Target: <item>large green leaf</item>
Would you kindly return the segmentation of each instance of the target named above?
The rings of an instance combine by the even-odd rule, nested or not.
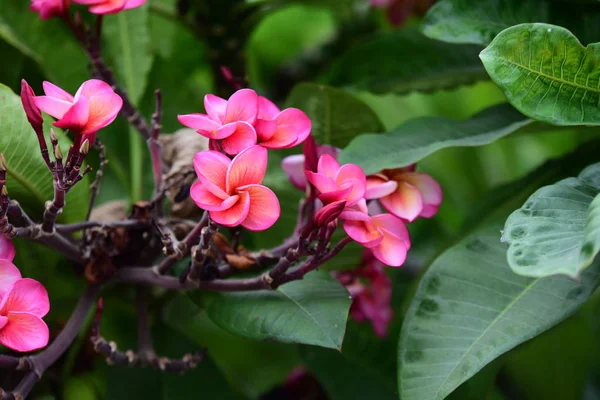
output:
[[[324,271],[317,271],[306,275],[304,279],[283,285],[274,291],[258,291],[231,293],[191,294],[192,298],[202,305],[213,322],[228,332],[255,339],[272,340],[288,343],[302,343],[337,349],[341,348],[346,326],[346,322],[351,301],[348,293],[337,280]]]
[[[47,20],[40,20],[39,14],[29,11],[29,2],[15,1],[4,1],[0,10],[0,37],[17,48],[25,55],[33,59],[45,73],[50,80],[69,91],[74,91],[89,75],[87,71],[88,62],[84,53],[80,48],[79,44],[64,22],[59,17]]]
[[[352,48],[334,65],[330,78],[330,84],[338,86],[348,86],[361,90],[366,90],[377,93],[404,93],[412,91],[431,91],[452,88],[488,78],[477,57],[481,46],[449,44],[427,38],[415,29],[411,28],[380,33],[371,39]]]
[[[524,114],[534,119],[558,125],[600,125],[600,109],[598,105],[600,98],[600,45],[594,44],[584,48],[574,35],[564,28],[552,25],[536,23],[518,25],[502,31],[480,55],[486,69],[496,84],[502,88],[510,102]]]
[[[486,145],[500,138],[531,125],[533,121],[524,116],[508,104],[504,104],[491,107],[464,121],[456,121],[444,118],[434,117],[425,117],[411,120],[387,133],[378,135],[370,134],[361,135],[352,141],[343,151],[340,156],[341,162],[358,164],[368,173],[374,173],[383,169],[401,167],[417,162],[433,152],[450,147],[466,147]]]
[[[41,215],[46,201],[52,199],[53,193],[53,187],[52,178],[41,156],[37,139],[35,133],[27,121],[20,98],[4,85],[0,85],[0,148],[0,152],[4,153],[8,163],[7,180],[7,185],[10,197],[18,201],[33,213]],[[89,196],[88,180],[85,176],[67,195],[66,199],[67,205],[64,212],[65,220],[76,220],[86,215]],[[67,151],[69,140],[56,128],[57,135],[59,135],[63,150]]]
[[[405,321],[399,347],[399,377],[400,397],[404,400],[416,400],[443,399],[463,382],[501,354],[544,331],[562,320],[575,311],[593,292],[600,282],[599,265],[594,265],[582,274],[580,282],[561,276],[534,279],[522,277],[513,273],[506,261],[506,247],[500,240],[501,219],[495,218],[495,222],[475,232],[442,254],[431,266],[422,279]]]
[[[377,116],[371,108],[359,99],[341,90],[322,85],[310,83],[302,83],[294,87],[286,102],[286,107],[295,107],[304,111],[312,119],[312,133],[319,144],[329,144],[334,146],[343,147],[358,134],[369,132],[379,132],[383,130],[383,126]]]
[[[518,0],[441,0],[432,7],[427,14],[422,24],[422,32],[430,38],[455,43],[470,43],[488,45],[496,35],[506,28],[523,23],[543,22],[556,24],[572,30],[582,42],[587,43],[597,41],[600,33],[600,14],[596,5],[590,6],[573,4],[572,0],[561,3],[555,0],[530,0],[526,1]]]
[[[507,219],[504,231],[504,238],[509,245],[508,254],[508,261],[512,269],[517,273],[525,276],[540,277],[558,274],[563,274],[576,278],[582,270],[592,263],[600,247],[600,220],[599,215],[600,201],[598,195],[600,191],[600,164],[594,164],[585,169],[577,178],[568,178],[538,190],[517,210]]]

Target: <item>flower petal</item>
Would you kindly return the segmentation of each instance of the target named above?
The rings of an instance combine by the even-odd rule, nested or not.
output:
[[[220,97],[216,96],[212,94],[207,94],[204,98],[204,103],[205,109],[208,115],[212,120],[221,122],[222,123],[225,119],[226,110],[227,106],[227,101]]]
[[[220,128],[221,124],[216,122],[208,116],[204,114],[196,113],[191,113],[193,114],[178,115],[178,119],[181,124],[188,127],[196,130],[200,130],[212,133]]]
[[[423,207],[422,199],[420,191],[414,186],[406,182],[398,182],[398,187],[396,191],[390,195],[379,199],[380,202],[387,211],[410,222],[414,221],[422,211]]]
[[[396,236],[386,231],[383,235],[383,240],[378,245],[373,247],[370,249],[375,257],[384,264],[394,267],[399,267],[404,263],[407,254],[408,248],[403,240]]]
[[[303,191],[306,190],[307,180],[304,171],[304,164],[305,158],[302,154],[286,156],[281,162],[281,166],[284,171],[288,177],[291,183],[297,188]]]
[[[7,316],[8,320],[7,324],[0,330],[0,344],[15,351],[24,352],[33,351],[44,347],[48,344],[49,338],[49,331],[47,326],[42,319],[34,315],[28,313],[14,312],[9,312]]]
[[[131,9],[136,8],[140,6],[146,2],[148,0],[127,0],[125,5],[124,9]]]
[[[3,300],[8,293],[16,282],[21,279],[21,275],[19,269],[11,262],[7,260],[0,260],[0,300]]]
[[[343,227],[346,233],[354,240],[367,248],[371,248],[378,245],[383,239],[383,235],[374,225],[371,221],[356,221],[345,219],[343,225]]]
[[[275,137],[282,142],[285,142],[284,138],[288,138],[295,137],[295,141],[287,146],[290,147],[300,144],[305,141],[308,136],[310,135],[312,127],[312,122],[304,112],[295,108],[289,108],[282,111],[277,117],[277,122],[278,128]]]
[[[195,182],[190,189],[190,195],[198,207],[210,211],[221,211],[229,208],[237,201],[236,196],[228,196],[224,199],[219,197],[212,193],[205,183],[211,184],[208,182]]]
[[[50,115],[55,118],[59,119],[63,117],[69,110],[73,105],[73,104],[67,101],[48,96],[36,96],[34,99],[35,105],[42,111]]]
[[[0,235],[0,260],[2,260],[13,261],[15,254],[16,253],[15,248],[10,239],[7,238],[2,235]]]
[[[335,178],[336,174],[341,167],[339,163],[335,158],[328,154],[324,154],[319,157],[317,172],[320,174],[323,174],[333,179]]]
[[[263,120],[274,120],[278,115],[281,111],[275,104],[266,98],[262,96],[258,96],[258,114],[257,118]]]
[[[332,191],[324,193],[321,193],[318,197],[324,204],[328,204],[333,202],[344,201],[348,203],[347,199],[353,190],[353,186],[351,185],[346,187],[339,190]]]
[[[196,153],[193,160],[194,168],[198,177],[204,177],[216,186],[226,193],[226,182],[227,170],[231,162],[229,158],[223,154],[217,151],[208,150]]]
[[[59,120],[54,123],[55,126],[65,129],[73,130],[79,132],[84,128],[88,121],[89,117],[89,101],[85,95],[81,95],[75,103]]]
[[[398,185],[397,182],[388,180],[384,177],[379,175],[371,175],[366,178],[366,184],[365,199],[377,199],[388,195],[392,193],[396,190]]]
[[[7,312],[24,312],[29,313],[41,318],[47,314],[50,308],[48,294],[43,285],[37,281],[28,278],[24,278],[16,281],[13,286],[8,295],[3,298],[0,307],[0,315],[6,315]]]
[[[237,202],[227,209],[222,211],[210,211],[210,217],[217,223],[224,226],[233,227],[240,225],[245,220],[248,215],[250,207],[250,195],[246,192],[239,192],[239,196]]]
[[[274,120],[269,120],[257,119],[254,125],[257,135],[257,139],[262,146],[264,142],[268,142],[275,134],[277,130],[277,122]]]
[[[339,190],[332,178],[324,174],[316,173],[306,170],[305,175],[309,182],[322,193],[332,192]]]
[[[123,10],[127,0],[107,0],[100,3],[96,4],[89,7],[89,12],[96,14],[113,14]]]
[[[242,222],[242,226],[252,231],[262,231],[271,227],[278,219],[280,215],[280,206],[279,201],[274,192],[270,189],[262,185],[250,185],[237,188],[241,192],[248,192],[250,200],[250,207],[246,219]]]
[[[227,102],[226,112],[225,116],[224,123],[243,121],[253,124],[256,119],[258,111],[258,97],[255,91],[250,89],[242,89],[237,91],[231,96]]]
[[[95,132],[105,127],[114,121],[121,109],[123,104],[122,98],[114,92],[92,95],[89,99],[89,120],[81,134]]]
[[[423,204],[423,208],[419,216],[426,218],[431,217],[436,214],[443,199],[443,195],[441,187],[437,181],[436,181],[430,176],[424,173],[413,172],[411,173],[407,173],[403,175],[403,180],[416,187],[420,191]]]
[[[47,81],[43,81],[42,85],[44,92],[46,96],[54,98],[65,101],[69,103],[74,103],[74,97],[70,94],[61,88]]]
[[[235,131],[229,136],[221,141],[221,146],[224,151],[230,155],[234,155],[238,154],[244,150],[255,145],[257,141],[257,136],[254,127],[248,123],[242,121],[231,125],[236,125]]]
[[[373,222],[377,228],[379,228],[384,234],[388,233],[392,234],[401,239],[404,243],[406,248],[409,249],[411,245],[409,233],[404,223],[401,219],[390,214],[380,214],[372,217]]]
[[[268,159],[267,150],[260,146],[255,145],[244,150],[236,156],[228,167],[226,184],[228,193],[232,193],[237,188],[248,185],[261,183],[266,172]]]

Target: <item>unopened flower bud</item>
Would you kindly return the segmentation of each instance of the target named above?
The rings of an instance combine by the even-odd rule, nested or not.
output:
[[[8,196],[8,190],[6,185],[4,185],[3,187],[2,185],[2,190],[1,192],[2,196]]]
[[[340,215],[344,209],[346,205],[346,201],[342,200],[342,201],[333,202],[325,206],[315,214],[314,221],[317,226],[322,227],[326,226],[331,223],[335,221]]]
[[[57,142],[58,140],[57,136],[54,129],[52,127],[50,130],[50,138],[52,142]]]
[[[85,155],[88,154],[88,153],[90,149],[90,144],[88,139],[85,139],[80,148],[80,153]]]
[[[0,171],[7,171],[7,166],[6,159],[3,153],[0,153]]]
[[[56,146],[54,151],[54,155],[56,160],[62,160],[63,156],[62,150],[61,150],[60,146]]]

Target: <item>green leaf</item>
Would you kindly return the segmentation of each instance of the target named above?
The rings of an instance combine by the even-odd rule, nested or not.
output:
[[[402,29],[381,33],[369,40],[353,47],[336,62],[331,73],[330,84],[337,86],[348,86],[360,90],[366,90],[376,93],[395,93],[400,94],[412,91],[431,91],[451,88],[489,78],[477,58],[482,47],[471,45],[451,45],[427,38],[415,29]]]
[[[322,85],[311,83],[301,83],[294,87],[286,102],[286,107],[296,107],[305,112],[312,119],[312,132],[318,143],[342,147],[346,146],[350,140],[359,134],[367,132],[379,132],[383,130],[382,124],[373,110],[359,99],[341,90]]]
[[[15,95],[8,87],[0,84],[0,146],[0,150],[5,156],[8,164],[7,177],[7,187],[11,198],[17,200],[29,211],[41,214],[46,201],[52,199],[53,193],[52,177],[40,153],[37,137],[28,122],[19,96]],[[85,176],[67,195],[64,219],[68,221],[77,220],[86,215],[89,196],[88,180]],[[67,149],[69,141],[59,129],[55,129],[63,149]],[[49,124],[46,124],[46,132],[49,128]]]
[[[576,5],[572,1],[561,3],[555,0],[531,0],[527,1],[515,0],[440,0],[429,11],[424,19],[421,28],[424,34],[431,38],[453,43],[468,43],[488,45],[496,35],[505,29],[522,23],[545,22],[563,26],[571,30],[585,43],[594,42],[598,39],[599,33],[600,14],[595,6]]]
[[[64,22],[59,18],[54,18],[47,20],[41,20],[39,14],[29,11],[29,2],[11,1],[5,1],[0,9],[0,37],[17,48],[25,55],[33,59],[46,74],[49,80],[68,91],[74,91],[84,80],[89,79],[87,69],[88,61],[79,44]]]
[[[506,262],[506,247],[500,240],[501,219],[495,218],[493,223],[472,233],[459,243],[443,253],[430,267],[422,279],[405,321],[399,347],[399,377],[400,397],[404,400],[443,399],[461,384],[490,362],[505,352],[553,326],[574,312],[593,292],[600,282],[599,265],[595,265],[583,273],[579,283],[563,276],[532,279],[515,275]]]
[[[444,118],[434,117],[424,117],[412,120],[384,134],[368,134],[362,135],[353,140],[343,151],[340,156],[340,162],[345,163],[355,163],[362,167],[367,174],[374,173],[387,168],[394,168],[406,166],[416,162],[436,151],[450,147],[466,147],[486,145],[498,139],[531,125],[533,121],[527,118],[507,104],[501,104],[487,109],[464,121],[456,121]]]
[[[351,301],[347,292],[337,280],[324,271],[317,271],[307,274],[303,280],[289,283],[281,286],[274,291],[261,291],[203,294],[191,293],[192,299],[203,306],[213,322],[223,329],[231,333],[259,340],[272,340],[287,343],[302,343],[337,349],[341,348]]]
[[[600,191],[600,164],[593,164],[581,172],[577,178],[568,178],[538,190],[527,200],[521,208],[512,213],[505,223],[504,238],[509,245],[508,254],[508,262],[515,273],[526,276],[541,277],[557,274],[564,274],[576,279],[583,269],[591,264],[600,247],[600,237],[598,233],[600,223],[599,212],[600,201],[598,195]]]
[[[480,55],[486,69],[496,84],[502,88],[508,99],[519,111],[534,119],[558,125],[600,125],[600,109],[598,105],[600,101],[600,44],[593,44],[584,48],[574,35],[564,28],[547,24],[534,23],[518,25],[502,31]]]

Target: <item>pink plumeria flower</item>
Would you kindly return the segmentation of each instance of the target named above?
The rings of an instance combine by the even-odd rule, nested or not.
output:
[[[0,345],[21,352],[28,352],[45,347],[49,340],[49,330],[42,318],[49,312],[49,301],[46,289],[37,281],[30,279],[22,279],[19,270],[9,261],[0,259]]]
[[[305,141],[310,134],[312,125],[311,121],[303,111],[295,108],[288,108],[282,111],[273,103],[264,97],[258,96],[258,114],[255,126],[259,144],[264,147],[274,149],[290,148],[300,144]]]
[[[414,172],[414,166],[404,168],[385,170],[378,174],[367,176],[367,187],[365,195],[365,199],[377,199],[387,211],[407,221],[412,222],[418,217],[429,218],[436,214],[442,201],[443,196],[441,187],[432,177],[424,173]]]
[[[335,158],[328,154],[324,154],[319,158],[317,172],[305,171],[305,174],[308,180],[320,193],[318,197],[325,205],[336,201],[345,200],[348,207],[353,205],[363,198],[366,188],[366,177],[363,170],[355,164],[347,164],[342,167]]]
[[[307,187],[307,181],[305,173],[305,156],[302,154],[286,156],[281,163],[282,168],[287,175],[291,183],[297,188],[303,191],[305,191]],[[328,154],[335,158],[339,155],[340,149],[329,145],[321,145],[317,147],[317,153],[319,157],[325,154]]]
[[[42,20],[49,19],[53,17],[63,15],[68,8],[69,4],[69,0],[33,0],[29,10],[39,13]]]
[[[353,207],[345,210],[340,216],[344,221],[343,226],[347,234],[354,240],[363,246],[370,249],[375,257],[384,264],[395,267],[401,266],[404,262],[408,251],[411,245],[408,231],[402,220],[390,214],[380,214],[370,217],[368,213],[366,202],[363,198]]]
[[[53,117],[58,119],[54,124],[55,126],[73,131],[75,135],[75,149],[87,138],[93,143],[97,131],[112,123],[121,109],[123,101],[113,90],[110,85],[100,80],[92,79],[83,83],[74,96],[55,85],[49,82],[43,82],[44,96],[35,96],[35,103],[38,108]]]
[[[268,229],[276,222],[280,215],[280,206],[276,195],[268,188],[261,184],[267,168],[267,150],[260,146],[255,145],[241,152],[232,160],[220,152],[210,150],[197,153],[194,159],[194,167],[200,180],[192,185],[190,192],[192,198],[200,208],[209,211],[211,218],[220,225],[231,227],[240,225],[252,231],[260,231]]]
[[[178,115],[178,120],[184,125],[196,130],[200,134],[212,140],[220,140],[220,146],[227,154],[235,155],[257,143],[257,135],[253,125],[256,121],[258,110],[258,97],[255,91],[248,89],[242,89],[237,91],[227,100],[211,94],[205,95],[204,104],[207,114],[194,113],[194,114]]]
[[[15,248],[10,239],[7,238],[2,235],[0,235],[0,260],[5,260],[11,262],[12,262],[14,258],[16,253]]]
[[[374,257],[371,251],[367,249],[363,254],[363,259],[362,264],[358,269],[336,272],[333,274],[346,288],[349,292],[352,298],[352,303],[350,311],[351,316],[356,322],[370,321],[376,334],[382,338],[387,335],[390,323],[393,318],[393,310],[391,305],[392,295],[392,286],[391,281],[384,271],[384,265]]]
[[[89,12],[95,14],[114,14],[119,12],[125,10],[136,8],[143,4],[148,0],[72,0],[76,3],[89,6]]]

